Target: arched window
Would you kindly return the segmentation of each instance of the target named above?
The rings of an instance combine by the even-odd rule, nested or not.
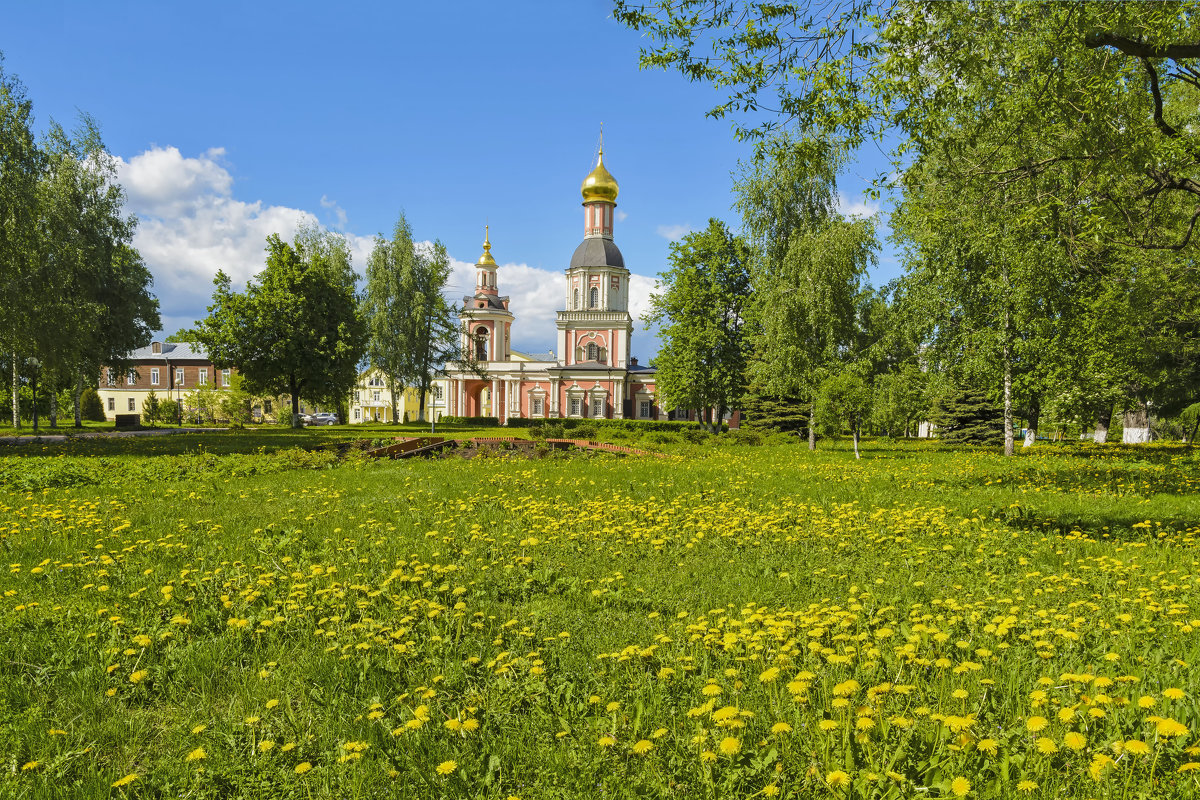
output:
[[[574,291],[574,296],[573,309],[580,309],[580,293],[578,287]]]
[[[594,343],[589,343],[586,348],[587,352],[586,357],[588,361],[594,361],[598,360],[599,354],[599,347]]]
[[[599,307],[599,291],[597,287],[591,287],[589,294],[589,307],[593,309]]]
[[[489,331],[486,327],[480,327],[475,331],[476,347],[476,361],[487,361],[487,343]]]

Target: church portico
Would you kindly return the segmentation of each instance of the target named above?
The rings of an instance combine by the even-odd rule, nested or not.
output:
[[[585,235],[565,270],[564,307],[556,314],[557,354],[530,355],[511,349],[512,327],[515,317],[509,307],[509,297],[499,295],[498,267],[491,253],[490,233],[485,230],[484,251],[476,265],[475,293],[465,297],[459,312],[463,350],[474,369],[448,365],[446,371],[451,415],[495,417],[502,425],[514,418],[647,419],[666,418],[654,401],[654,369],[637,365],[637,359],[629,357],[634,323],[628,311],[629,272],[613,239],[618,184],[605,167],[601,147],[596,165],[581,186],[585,219]]]

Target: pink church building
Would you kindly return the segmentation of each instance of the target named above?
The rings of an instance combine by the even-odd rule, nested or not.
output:
[[[460,312],[464,352],[471,352],[483,375],[448,365],[446,371],[444,409],[451,416],[494,416],[503,424],[514,418],[667,419],[656,400],[654,370],[629,355],[634,322],[628,311],[630,273],[612,236],[618,184],[605,167],[601,147],[594,170],[583,180],[584,237],[565,270],[563,309],[557,312],[557,354],[533,355],[515,351],[510,346],[515,318],[507,296],[499,295],[496,262],[491,253],[490,238],[485,234],[484,250],[476,264],[475,294],[464,297]]]

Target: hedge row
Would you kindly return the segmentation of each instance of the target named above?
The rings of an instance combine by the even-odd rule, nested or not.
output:
[[[498,427],[500,423],[498,418],[493,416],[477,416],[465,417],[444,415],[438,418],[437,422],[443,424],[456,424],[477,427]]]
[[[540,428],[549,425],[558,426],[567,431],[580,427],[649,431],[679,431],[698,428],[700,424],[690,421],[678,421],[626,419],[573,418],[553,419],[510,418],[507,422],[508,427],[521,428]]]

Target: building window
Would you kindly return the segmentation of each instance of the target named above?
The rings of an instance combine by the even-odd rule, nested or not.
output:
[[[264,399],[263,403],[263,407],[264,413],[269,414],[272,412],[272,402],[268,399]]]
[[[225,387],[231,387],[231,369],[226,368],[222,372],[222,385]]]
[[[354,403],[356,404],[360,403],[360,391],[355,390],[354,395]]]
[[[129,412],[136,412],[135,398],[128,398],[127,404]]]
[[[177,368],[175,372],[175,381],[177,386],[184,386],[184,368]]]
[[[475,331],[476,345],[476,361],[487,361],[487,349],[488,329],[485,327],[480,327]]]
[[[151,368],[150,373],[150,381],[152,386],[156,386],[159,385],[159,380],[160,374],[158,368]]]
[[[644,400],[639,403],[639,417],[643,419],[650,419],[652,408],[652,401]]]
[[[593,309],[598,308],[599,304],[599,291],[597,287],[592,287],[589,292],[589,307]]]
[[[354,415],[355,421],[361,421],[362,417],[362,413],[361,408],[355,408]]]
[[[109,412],[115,411],[115,398],[109,397],[107,400],[107,406]]]
[[[443,395],[442,388],[439,384],[432,387],[433,393],[435,399],[440,401]]]
[[[588,344],[586,348],[586,359],[589,361],[594,361],[598,360],[599,354],[599,348],[594,342]]]
[[[577,310],[580,308],[580,293],[578,288],[574,289],[573,304],[573,308]]]
[[[604,411],[605,403],[603,398],[593,398],[592,403],[592,411],[591,416],[595,418],[600,418],[604,417]]]
[[[136,384],[137,378],[137,374],[134,370],[130,370],[127,374],[127,385],[132,386]]]
[[[578,398],[570,398],[570,415],[577,417],[581,415],[581,400]]]
[[[539,397],[532,400],[531,409],[532,416],[543,416],[543,399]]]
[[[107,382],[108,386],[116,386],[115,371],[111,368],[107,370]]]
[[[207,368],[200,368],[198,371],[198,385],[202,386],[207,385]]]
[[[381,398],[381,392],[377,390],[372,392],[372,398],[373,402],[380,402]]]
[[[376,373],[369,378],[368,385],[372,387],[384,387],[384,380],[381,374]]]

